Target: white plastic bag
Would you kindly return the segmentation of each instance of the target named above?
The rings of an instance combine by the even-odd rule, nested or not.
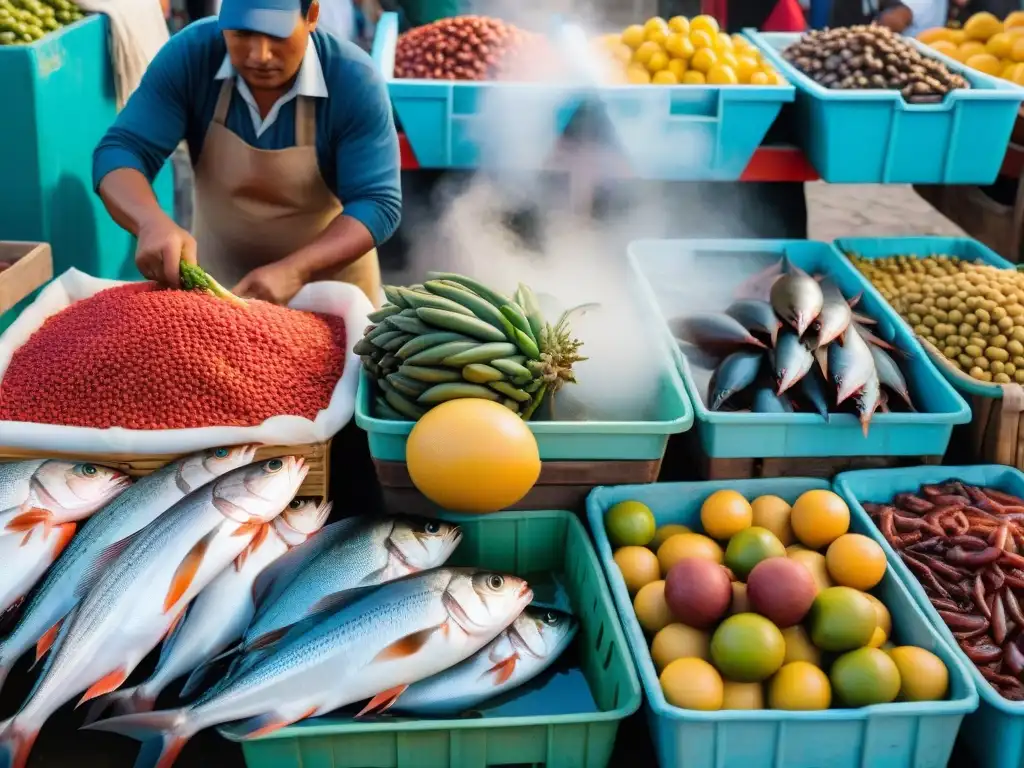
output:
[[[372,306],[363,292],[353,285],[334,281],[309,284],[298,293],[289,305],[293,309],[319,312],[343,317],[346,329],[346,355],[344,371],[334,390],[328,407],[318,413],[314,421],[291,415],[276,416],[255,427],[219,427],[161,430],[102,429],[19,422],[0,421],[0,446],[63,453],[181,454],[218,446],[251,443],[270,445],[298,445],[324,441],[332,437],[348,423],[353,415],[360,362],[353,349],[368,321]],[[48,285],[0,338],[0,384],[15,351],[50,317],[71,304],[124,282],[91,277],[75,269],[70,269]]]

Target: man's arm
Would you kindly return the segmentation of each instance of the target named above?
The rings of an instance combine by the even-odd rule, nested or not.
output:
[[[910,26],[913,21],[914,15],[912,10],[906,5],[901,2],[887,9],[880,14],[877,22],[897,33],[901,33]]]

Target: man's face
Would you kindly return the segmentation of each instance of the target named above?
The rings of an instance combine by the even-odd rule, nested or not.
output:
[[[224,34],[231,64],[253,90],[276,90],[288,87],[300,68],[307,47],[309,36],[316,26],[319,7],[317,3],[313,3],[305,19],[300,20],[289,37],[281,38],[245,31],[225,30]]]

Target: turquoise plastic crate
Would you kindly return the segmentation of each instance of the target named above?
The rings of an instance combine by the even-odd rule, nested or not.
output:
[[[940,54],[913,39],[907,39],[929,57],[936,58],[967,78],[973,88],[951,92],[940,104],[908,104],[896,90],[835,90],[822,87],[784,60],[780,51],[800,38],[800,34],[744,32],[787,79],[797,86],[796,124],[801,146],[824,181],[841,183],[991,184],[999,172],[1024,93],[1023,89],[1011,83],[982,74]]]
[[[973,754],[979,768],[1021,768],[1024,764],[1024,702],[1009,702],[996,692],[958,647],[951,633],[930,603],[922,587],[894,550],[872,523],[867,532],[884,547],[891,568],[907,586],[921,610],[938,630],[946,644],[967,669],[980,697],[980,707],[964,721],[961,738]],[[896,493],[917,491],[921,485],[940,482],[954,477],[969,484],[993,487],[1024,498],[1024,475],[1017,469],[999,465],[983,465],[966,467],[924,466],[907,469],[867,470],[841,473],[835,477],[834,489],[847,500],[853,514],[860,519],[868,519],[860,502],[888,502]]]
[[[527,83],[459,82],[419,79],[394,79],[393,74],[398,32],[398,19],[395,13],[384,13],[377,26],[372,51],[373,58],[386,79],[393,107],[420,167],[469,169],[487,165],[523,169],[539,169],[545,166],[553,148],[582,103],[583,95],[578,89],[567,85]],[[508,131],[516,131],[515,151],[506,154],[502,139]],[[509,121],[513,114],[527,116],[521,121]],[[524,142],[522,127],[532,139]]]
[[[912,355],[902,365],[918,413],[875,413],[868,436],[863,436],[859,422],[853,414],[832,414],[828,423],[813,413],[770,414],[710,411],[684,355],[673,342],[673,350],[696,415],[696,425],[705,454],[713,458],[743,457],[876,456],[919,456],[944,454],[954,425],[970,422],[971,414],[968,405],[936,370],[910,330],[856,269],[829,244],[811,241],[769,240],[649,240],[630,243],[629,260],[639,276],[650,301],[666,321],[669,310],[665,290],[684,281],[695,259],[707,257],[721,262],[720,272],[726,275],[739,260],[758,258],[765,267],[786,255],[793,264],[808,271],[827,273],[848,298],[864,292],[859,310],[878,320],[877,333]],[[717,311],[724,311],[731,300],[731,286],[727,290],[701,284],[702,296],[722,299]],[[663,323],[666,336],[671,337],[667,324]]]
[[[55,275],[75,266],[90,275],[109,278],[138,278],[134,263],[134,239],[113,221],[92,188],[92,152],[117,115],[108,39],[109,23],[106,16],[96,14],[27,45],[0,47],[0,80],[3,84],[5,106],[0,119],[0,180],[0,239],[48,242],[52,247]],[[158,177],[154,188],[165,211],[173,212],[173,180],[169,163]]]
[[[612,505],[625,500],[639,500],[652,509],[658,526],[676,522],[700,531],[700,507],[706,497],[716,490],[731,488],[751,499],[763,494],[775,494],[791,502],[806,490],[829,487],[828,481],[802,478],[771,479],[595,488],[587,499],[588,520],[644,687],[649,725],[661,767],[698,768],[945,768],[963,717],[977,708],[978,698],[963,662],[947,647],[914,602],[907,589],[890,569],[875,592],[890,610],[896,641],[926,648],[941,657],[949,670],[950,698],[942,702],[882,704],[856,709],[837,709],[813,712],[783,712],[778,710],[701,712],[673,707],[664,698],[643,630],[636,618],[628,591],[614,560],[612,549],[604,528],[603,516]],[[851,529],[861,532],[872,526],[864,511],[852,516]]]
[[[573,513],[558,511],[467,516],[450,516],[462,525],[465,535],[451,562],[455,565],[479,565],[523,575],[555,570],[581,627],[567,656],[576,656],[589,694],[562,688],[560,714],[524,715],[531,708],[552,709],[546,698],[560,695],[552,686],[532,690],[513,705],[506,704],[484,712],[484,717],[464,719],[383,719],[361,722],[323,717],[292,726],[264,738],[241,743],[248,768],[369,768],[484,768],[488,766],[528,765],[555,768],[602,768],[609,763],[620,722],[640,708],[641,690],[598,558],[581,523]],[[535,599],[550,604],[549,596],[534,582]],[[578,712],[566,711],[585,700]]]
[[[923,257],[934,254],[944,254],[982,262],[998,268],[1016,270],[1015,265],[1000,256],[983,244],[971,238],[933,237],[894,237],[890,238],[839,238],[834,243],[841,253],[853,252],[870,259],[899,254],[912,254]],[[979,381],[961,373],[950,366],[941,355],[926,350],[935,362],[936,367],[957,390],[966,394],[1001,399],[1003,392],[999,385]],[[872,285],[869,290],[878,293]],[[885,300],[878,294],[879,300]]]

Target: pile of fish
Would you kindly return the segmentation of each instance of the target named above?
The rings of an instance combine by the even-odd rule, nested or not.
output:
[[[403,517],[356,517],[325,525],[332,505],[295,496],[308,471],[301,458],[288,456],[255,463],[255,446],[217,449],[185,457],[132,484],[120,473],[103,467],[54,461],[0,463],[0,591],[11,606],[44,576],[22,603],[13,629],[0,643],[0,686],[19,657],[32,650],[42,669],[28,700],[0,728],[0,768],[24,768],[37,735],[48,718],[68,701],[92,702],[85,727],[125,734],[145,742],[137,766],[169,767],[192,734],[210,726],[236,723],[229,729],[243,739],[262,735],[303,719],[366,701],[358,716],[391,709],[421,716],[460,713],[530,680],[550,666],[575,636],[577,622],[568,613],[530,605],[534,594],[524,580],[512,575],[444,565],[463,537],[459,528],[447,522]],[[187,676],[181,699],[198,698],[175,710],[153,712],[157,698],[174,680]],[[137,686],[122,687],[137,665],[162,642],[157,669]],[[205,692],[203,684],[214,671],[221,673]],[[74,521],[91,517],[74,537]],[[109,709],[117,716],[96,722]]]
[[[854,312],[859,296],[848,300],[831,280],[821,275],[812,276],[784,259],[741,286],[738,299],[722,313],[699,313],[672,321],[673,331],[691,361],[707,361],[713,371],[706,403],[711,410],[747,410],[759,413],[817,412],[828,422],[830,413],[853,408],[867,437],[873,413],[899,409],[914,410],[906,380],[895,357],[904,354],[866,328],[877,321]],[[889,392],[899,397],[890,401]]]

